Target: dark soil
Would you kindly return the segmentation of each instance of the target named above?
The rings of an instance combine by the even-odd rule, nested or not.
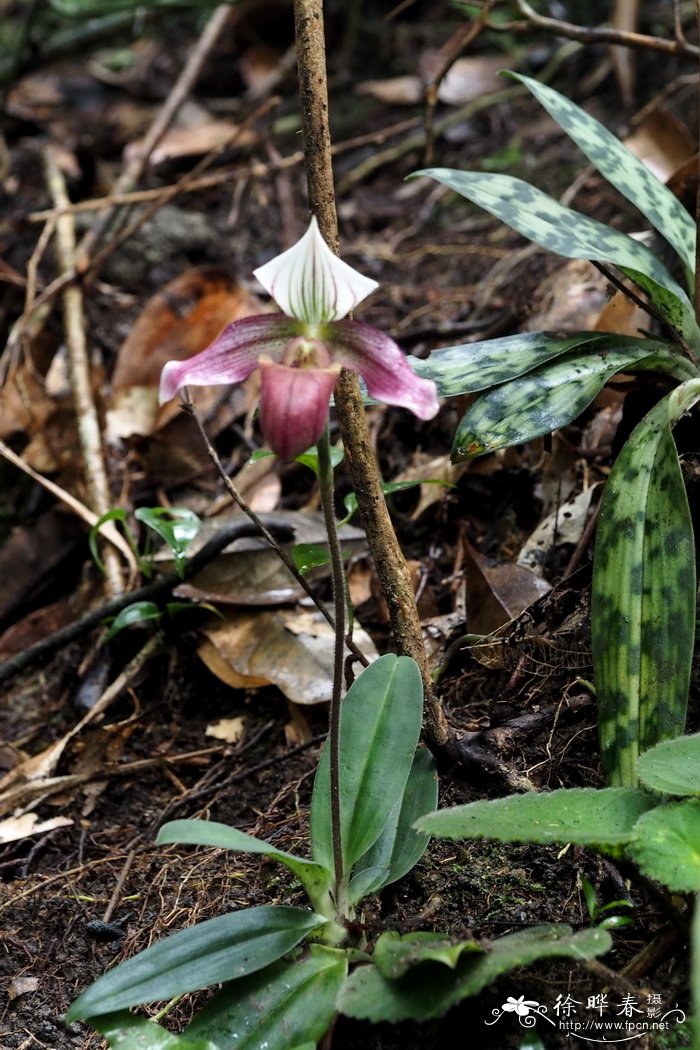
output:
[[[31,801],[42,820],[65,816],[71,824],[0,846],[0,1049],[87,1050],[102,1043],[86,1026],[60,1020],[74,996],[108,968],[168,933],[227,910],[278,902],[303,904],[303,895],[286,871],[267,862],[217,851],[154,846],[155,833],[166,819],[198,816],[227,822],[288,850],[305,852],[311,784],[327,720],[324,706],[298,708],[304,727],[289,734],[290,711],[278,690],[230,688],[205,668],[194,653],[199,642],[195,621],[186,617],[170,624],[156,653],[106,714],[69,742],[53,774],[66,778],[57,794],[48,788]],[[596,407],[560,436],[477,462],[416,519],[414,491],[396,496],[392,510],[407,556],[423,567],[423,617],[455,613],[454,629],[441,641],[439,661],[451,654],[438,688],[451,726],[473,737],[472,764],[441,768],[441,805],[501,795],[528,782],[535,788],[603,784],[597,752],[587,621],[591,547],[578,552],[578,568],[563,581],[574,547],[553,549],[547,574],[556,591],[500,632],[497,660],[453,644],[463,633],[465,540],[494,562],[511,562],[542,516],[542,479],[557,455],[575,482],[604,480],[612,460],[610,443],[586,457],[579,450]],[[510,995],[552,1003],[559,994],[581,1000],[605,990],[618,1001],[628,987],[688,1010],[686,935],[669,923],[683,906],[586,850],[433,841],[412,875],[369,902],[362,919],[369,944],[385,929],[432,930],[487,939],[547,921],[590,926],[581,879],[593,885],[599,905],[628,896],[634,907],[602,969],[551,963],[511,975],[436,1023],[370,1026],[340,1018],[332,1035],[333,1050],[523,1047],[526,1030],[508,1019],[490,1029],[485,1023]],[[338,154],[336,172],[345,259],[382,281],[362,319],[390,332],[418,357],[438,346],[515,332],[533,310],[541,280],[561,264],[543,252],[529,253],[509,272],[498,269],[524,242],[465,202],[403,178],[424,163],[422,149],[401,149],[407,131],[387,139],[394,152],[356,181],[355,173],[385,145],[366,143]],[[281,228],[304,231],[306,198],[301,165],[254,177],[252,167],[298,149],[294,76],[277,85],[282,101],[250,150],[218,161],[237,165],[246,178],[180,197],[117,250],[85,296],[91,342],[104,376],[110,377],[120,347],[147,300],[190,267],[219,267],[250,284],[250,270],[286,246]],[[142,107],[160,107],[202,24],[182,11],[149,21],[134,63],[121,81],[92,76],[85,53],[40,69],[57,98],[41,108],[34,71],[23,106],[8,106],[9,199],[0,229],[0,261],[24,275],[40,230],[27,216],[50,206],[36,152],[47,138],[62,142],[78,165],[67,167],[74,201],[104,194],[119,168],[122,149],[148,125]],[[38,487],[2,461],[2,562],[12,596],[2,607],[2,629],[21,624],[30,644],[101,600],[101,577],[89,559],[83,530]],[[418,52],[442,45],[461,22],[451,4],[423,0],[388,22],[372,4],[355,26],[339,4],[329,6],[329,44],[334,140],[343,142],[414,116],[420,129],[421,106],[398,108],[354,92],[356,82],[415,72]],[[91,674],[96,697],[146,641],[148,631],[136,628],[98,652],[95,633],[79,639],[7,684],[0,719],[1,770],[63,738],[82,717]],[[437,144],[437,164],[474,168],[517,144],[508,170],[559,196],[581,171],[581,157],[528,98],[518,98],[471,116]],[[186,420],[169,437],[129,442],[112,454],[114,504],[213,504],[222,492]],[[240,36],[221,45],[197,85],[197,98],[212,111],[246,117],[239,61],[249,39],[285,50],[292,41],[289,5],[269,3]],[[423,457],[445,456],[465,405],[448,402],[436,421],[423,425],[395,410],[375,411],[372,421],[384,478],[391,479]],[[588,88],[580,81],[607,62],[607,51],[590,47],[564,65],[555,86],[594,110],[616,132],[628,121],[611,76]],[[593,173],[579,185],[575,208],[632,230],[638,217]],[[245,426],[245,406],[230,413],[224,428],[219,404],[210,419],[221,455],[239,469],[260,435]],[[689,63],[638,52],[638,106],[653,100]],[[308,472],[282,467],[281,511],[313,504],[313,480]],[[554,40],[527,33],[518,38],[524,71],[536,72],[553,55]],[[375,590],[357,614],[382,652],[392,644]],[[228,745],[205,734],[210,722],[240,716],[246,724],[241,742]],[[194,160],[169,160],[144,178],[148,188],[173,183]],[[7,282],[0,305],[8,329],[22,312],[23,289]],[[188,1021],[206,995],[183,998],[167,1017],[174,1031]],[[69,451],[53,477],[85,498]],[[58,309],[44,327],[49,358],[62,339]],[[72,419],[53,416],[51,437],[66,451]],[[482,49],[514,64],[504,37],[490,34]],[[21,452],[36,435],[25,425],[6,438]],[[682,118],[692,103],[681,88],[669,100]],[[691,1045],[678,1040],[627,1042],[640,1048]],[[628,984],[622,970],[655,945]],[[689,489],[694,513],[700,519],[698,474]],[[47,513],[54,546],[36,532]],[[697,688],[691,700],[690,727],[698,725]],[[45,285],[55,276],[48,257],[40,269]],[[350,483],[339,469],[338,506]],[[27,542],[8,554],[19,527]],[[639,409],[630,405],[623,425],[630,428]],[[547,1047],[572,1042],[546,1033]],[[37,981],[19,995],[21,977]],[[123,47],[138,48],[126,30]]]

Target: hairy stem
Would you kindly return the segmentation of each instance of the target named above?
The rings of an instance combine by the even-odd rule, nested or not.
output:
[[[340,724],[342,693],[345,623],[345,574],[335,515],[333,475],[328,428],[326,428],[318,444],[318,474],[322,505],[328,540],[332,573],[335,634],[333,688],[330,709],[328,747],[329,755],[331,811],[331,824],[334,864],[335,888],[334,896],[337,908],[342,918],[344,872],[342,846],[340,796]]]

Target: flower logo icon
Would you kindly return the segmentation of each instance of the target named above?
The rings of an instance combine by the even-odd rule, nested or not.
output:
[[[540,1004],[536,1001],[526,1000],[524,996],[521,996],[516,999],[510,995],[502,1006],[502,1011],[515,1013],[520,1017],[528,1016],[532,1010],[537,1011]]]

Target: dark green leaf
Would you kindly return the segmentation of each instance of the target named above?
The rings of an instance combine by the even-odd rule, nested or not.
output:
[[[637,766],[639,779],[644,787],[664,794],[688,796],[700,795],[700,734],[694,734],[662,742],[640,755]]]
[[[416,827],[432,835],[454,839],[465,838],[488,838],[506,842],[525,842],[612,846],[625,843],[630,837],[639,816],[655,805],[653,798],[642,791],[624,788],[597,789],[593,788],[572,788],[543,793],[531,793],[492,800],[483,800],[434,812],[418,820]]]
[[[329,1028],[335,1014],[337,998],[347,972],[347,954],[343,951],[312,945],[306,957],[294,962],[280,961],[251,976],[228,985],[209,1002],[185,1032],[187,1037],[205,1037],[223,1048],[240,1050],[287,1050],[295,1045],[309,1043],[315,1046]]]
[[[428,962],[436,962],[454,970],[462,956],[467,953],[483,954],[486,950],[483,945],[471,938],[456,942],[443,935],[427,932],[418,932],[402,935],[395,931],[390,931],[379,935],[373,956],[373,961],[382,976],[391,980],[400,979],[416,966]]]
[[[327,544],[306,543],[295,545],[291,551],[292,557],[297,568],[302,574],[308,573],[311,569],[329,563],[330,557]]]
[[[185,508],[158,508],[140,508],[135,511],[135,518],[144,524],[162,538],[170,549],[173,555],[177,572],[182,573],[185,561],[185,552],[201,527],[201,521],[195,513]]]
[[[340,789],[343,857],[346,874],[377,839],[396,804],[402,797],[412,765],[420,731],[422,715],[422,680],[414,660],[389,654],[380,658],[363,671],[349,690],[342,704],[340,744],[341,749]],[[311,812],[312,853],[315,859],[330,870],[334,870],[330,822],[330,786],[328,745],[323,750],[314,785]]]
[[[598,700],[600,744],[603,763],[611,784],[636,785],[638,754],[662,740],[683,733],[695,632],[695,555],[692,526],[685,489],[670,426],[700,399],[700,379],[684,383],[660,401],[635,429],[617,459],[604,490],[597,528],[592,597],[592,644]]]
[[[434,761],[427,748],[421,748],[416,753],[402,799],[397,803],[389,817],[378,839],[354,866],[349,892],[350,902],[355,903],[368,893],[373,893],[401,878],[411,870],[420,859],[428,845],[429,836],[415,831],[414,826],[416,819],[436,809],[438,796],[438,783]]]
[[[222,1050],[218,1046],[204,1038],[190,1039],[170,1033],[154,1022],[141,1017],[134,1016],[125,1011],[96,1017],[90,1021],[92,1026],[106,1038],[112,1050]]]
[[[67,1021],[88,1018],[147,1002],[166,999],[254,972],[280,958],[326,921],[320,916],[302,909],[282,906],[247,909],[210,919],[169,936],[99,978],[73,1003],[67,1015]]]
[[[675,354],[658,348],[659,344],[639,339],[612,349],[607,341],[603,348],[568,353],[524,376],[490,389],[472,404],[460,422],[454,439],[452,459],[458,461],[506,447],[522,443],[560,428],[570,422],[583,412],[611,376],[623,370],[682,367],[682,373],[690,366]]]
[[[316,910],[325,910],[328,902],[328,892],[331,882],[330,872],[321,865],[278,849],[265,842],[223,823],[193,819],[172,821],[162,826],[157,837],[156,844],[181,843],[219,848],[264,855],[281,863],[291,870],[303,885]]]
[[[521,74],[510,73],[510,76],[524,84],[547,110],[553,118],[576,143],[588,159],[609,182],[636,207],[675,249],[689,272],[693,274],[695,267],[695,223],[676,196],[628,149],[604,126],[564,96],[549,87]]]
[[[566,207],[522,180],[505,175],[436,168],[415,172],[415,176],[426,175],[449,187],[502,220],[529,239],[566,258],[588,259],[614,265],[647,293],[661,316],[691,345],[700,345],[700,334],[688,296],[659,259],[645,246],[627,235]]]
[[[134,602],[121,611],[112,621],[104,641],[109,641],[123,629],[148,622],[159,622],[162,617],[162,612],[158,605],[149,601]]]
[[[575,934],[566,926],[533,927],[488,943],[484,954],[463,956],[453,972],[443,965],[426,963],[412,970],[401,980],[389,980],[373,965],[359,967],[349,976],[342,989],[339,1004],[340,1011],[349,1016],[374,1022],[387,1021],[394,1023],[404,1020],[424,1021],[440,1016],[463,999],[477,994],[503,974],[545,958],[563,957],[579,961],[603,954],[611,948],[610,933],[598,928],[583,930]]]

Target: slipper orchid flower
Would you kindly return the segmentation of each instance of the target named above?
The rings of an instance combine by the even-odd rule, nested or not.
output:
[[[261,375],[261,429],[272,450],[283,459],[292,459],[318,441],[327,422],[330,398],[342,367],[362,375],[371,398],[412,410],[420,419],[432,419],[439,407],[434,382],[416,376],[399,347],[388,336],[368,325],[343,319],[379,285],[337,258],[322,238],[314,216],[305,235],[295,245],[253,273],[281,308],[283,314],[248,317],[228,325],[211,345],[189,360],[168,362],[163,369],[160,386],[160,403],[170,400],[185,385],[212,385],[242,382],[257,368]]]

